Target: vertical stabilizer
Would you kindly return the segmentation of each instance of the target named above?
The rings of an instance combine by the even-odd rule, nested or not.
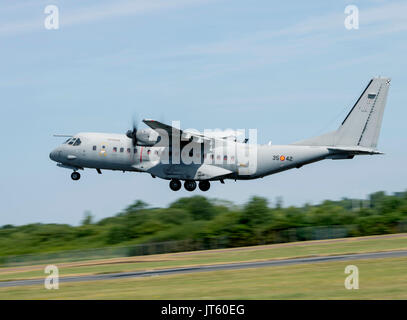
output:
[[[369,83],[344,120],[339,128],[335,131],[316,137],[298,142],[293,144],[302,145],[333,146],[357,146],[376,149],[379,135],[390,82],[390,78],[380,78],[372,78]]]

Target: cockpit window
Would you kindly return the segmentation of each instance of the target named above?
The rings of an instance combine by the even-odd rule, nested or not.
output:
[[[81,143],[81,142],[80,138],[77,138],[73,145],[75,146],[79,146]]]
[[[69,140],[70,142],[71,138],[67,139],[63,144],[69,143],[68,142]]]
[[[76,139],[74,138],[72,138],[68,143],[69,145],[73,145],[73,143],[74,143]]]

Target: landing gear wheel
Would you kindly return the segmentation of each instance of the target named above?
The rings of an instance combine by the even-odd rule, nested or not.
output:
[[[72,180],[76,181],[80,179],[80,173],[78,172],[73,172],[71,175]]]
[[[181,186],[182,186],[180,181],[178,179],[174,179],[170,181],[169,185],[171,190],[176,191],[180,190]]]
[[[194,191],[196,188],[196,182],[192,180],[188,180],[184,182],[184,188],[188,191]]]
[[[204,192],[209,190],[210,188],[210,182],[206,180],[202,181],[200,181],[199,184],[199,188],[201,191],[205,191]]]

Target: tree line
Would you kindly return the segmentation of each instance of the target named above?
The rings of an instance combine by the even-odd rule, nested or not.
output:
[[[336,201],[327,200],[317,205],[306,204],[300,207],[293,206],[283,207],[280,199],[271,207],[266,198],[252,197],[246,204],[239,206],[227,201],[196,196],[178,199],[165,208],[155,208],[139,200],[114,216],[94,222],[90,213],[86,214],[80,226],[73,226],[66,224],[43,224],[39,223],[20,226],[5,225],[0,228],[0,256],[82,249],[99,248],[109,246],[122,246],[178,240],[196,240],[227,239],[227,246],[239,246],[290,241],[290,237],[282,237],[287,230],[306,230],[310,227],[339,227],[345,231],[346,236],[360,236],[393,233],[399,232],[407,226],[407,192],[401,192],[389,195],[382,191],[370,194],[367,200],[347,199]],[[305,232],[297,232],[294,240],[309,240]]]

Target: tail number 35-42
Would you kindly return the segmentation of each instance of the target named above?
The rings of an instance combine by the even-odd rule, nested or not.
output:
[[[273,160],[282,161],[293,161],[293,157],[292,156],[278,155],[273,155]]]

